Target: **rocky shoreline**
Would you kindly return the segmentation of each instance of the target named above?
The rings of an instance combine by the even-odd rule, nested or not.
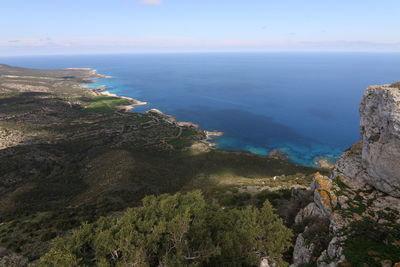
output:
[[[115,106],[122,112],[130,112],[134,111],[135,106],[143,105],[147,105],[149,102],[142,101],[129,97],[121,96],[114,93],[109,92],[106,86],[95,88],[89,88],[95,95],[103,96],[107,96],[119,98],[127,100],[132,103],[129,105],[125,105]],[[176,120],[173,116],[165,114],[161,111],[157,109],[152,109],[145,112],[155,114],[162,117],[165,120],[171,123],[175,123],[180,126],[192,127],[196,129],[200,129],[197,124],[190,122],[180,122]],[[224,135],[224,133],[220,131],[212,131],[202,130],[205,134],[206,137],[201,141],[209,147],[213,147],[217,146],[217,143],[213,141],[215,137],[219,137]],[[290,157],[281,149],[276,149],[269,152],[267,156],[273,158],[286,161],[290,161]],[[323,157],[318,157],[314,159],[315,166],[329,169],[333,168],[334,164],[332,164],[331,160]],[[113,76],[102,75],[97,73],[97,70],[88,68],[83,70],[88,70],[92,72],[95,77],[93,78],[110,78]],[[242,151],[246,153],[248,151]],[[79,68],[75,68],[76,70]]]
[[[122,111],[128,111],[134,109],[134,106],[142,105],[146,105],[149,103],[137,100],[133,98],[121,96],[111,93],[105,89],[105,91],[102,91],[98,92],[98,94],[104,96],[108,96],[115,97],[128,100],[129,101],[133,103],[130,105],[125,105],[117,106],[118,109]]]
[[[99,96],[108,96],[128,100],[132,104],[116,106],[117,109],[122,112],[127,112],[134,111],[134,106],[147,105],[148,102],[138,100],[130,97],[122,96],[109,92],[106,86],[95,88],[91,88],[89,89],[94,95]],[[200,131],[199,125],[192,122],[177,121],[176,118],[171,115],[166,114],[161,111],[157,109],[149,109],[146,113],[155,115],[161,118],[168,123],[175,124],[180,127],[187,127],[195,129]],[[214,143],[212,138],[221,136],[225,133],[218,131],[214,131],[200,130],[205,134],[205,138],[200,141],[210,148],[214,147],[218,144]],[[110,78],[113,76],[102,75],[97,73],[97,70],[88,68],[81,69],[79,68],[72,68],[75,70],[86,70],[91,71],[94,76],[93,78]],[[88,87],[82,87],[86,89]]]

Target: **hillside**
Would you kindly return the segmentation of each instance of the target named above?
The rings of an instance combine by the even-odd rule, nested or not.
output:
[[[128,207],[134,207],[140,204],[143,197],[153,194],[184,192],[200,189],[206,198],[228,207],[237,207],[262,204],[265,199],[270,199],[288,225],[292,224],[295,214],[306,204],[299,200],[317,170],[325,174],[328,170],[298,166],[283,160],[240,152],[228,152],[212,148],[204,141],[206,133],[192,124],[176,122],[173,118],[156,111],[145,113],[124,112],[127,105],[137,104],[137,100],[102,94],[99,89],[83,88],[82,84],[90,83],[91,79],[105,77],[89,69],[36,70],[0,65],[0,256],[3,260],[20,259],[22,267],[28,261],[33,262],[49,250],[51,240],[58,236],[63,236],[83,222],[93,222],[103,215],[117,214]]]
[[[400,97],[399,84],[368,87],[360,105],[362,140],[345,151],[332,170],[298,166],[278,158],[264,157],[242,152],[231,152],[215,149],[205,141],[207,133],[191,123],[183,123],[156,110],[145,113],[126,112],[128,106],[138,104],[137,100],[104,93],[101,88],[91,89],[81,86],[103,76],[90,69],[34,70],[0,65],[0,266],[26,266],[29,262],[43,266],[53,266],[61,263],[78,265],[117,264],[138,259],[149,265],[166,264],[219,266],[229,262],[229,266],[250,266],[260,261],[262,266],[317,266],[321,267],[348,266],[371,266],[398,267],[400,263],[400,191],[398,163],[400,159]],[[132,245],[145,254],[129,254],[130,249],[118,243],[124,230],[154,243],[137,243],[132,239]],[[278,228],[280,234],[272,238],[268,231],[274,232]],[[182,237],[179,242],[172,235],[180,233]],[[176,248],[182,242],[191,246]],[[155,249],[159,252],[148,254],[144,252]],[[199,222],[193,218],[202,218]]]

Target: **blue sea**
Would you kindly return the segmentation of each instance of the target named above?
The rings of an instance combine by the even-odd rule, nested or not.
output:
[[[224,132],[224,136],[215,138],[219,148],[230,150],[243,150],[264,155],[277,148],[285,152],[294,163],[311,166],[315,165],[315,158],[324,157],[333,161],[338,158],[341,152],[359,139],[359,123],[358,106],[364,90],[368,85],[391,83],[400,79],[400,54],[370,53],[199,53],[197,54],[143,54],[119,55],[8,57],[0,58],[0,63],[33,68],[52,68],[87,67],[97,69],[99,73],[112,76],[112,78],[98,80],[95,86],[106,85],[111,92],[149,102],[148,105],[137,107],[136,112],[143,112],[152,108],[156,108],[183,121],[191,121],[198,124],[204,129]]]

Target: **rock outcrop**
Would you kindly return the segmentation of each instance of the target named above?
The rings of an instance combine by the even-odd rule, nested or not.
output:
[[[293,267],[310,264],[321,267],[346,266],[393,266],[400,265],[400,92],[400,88],[393,85],[372,86],[367,89],[360,106],[362,141],[355,144],[345,151],[334,167],[330,177],[315,174],[311,187],[315,200],[299,212],[295,219],[296,225],[301,226],[297,237],[293,255]],[[323,222],[328,222],[326,227]]]
[[[368,88],[360,105],[361,125],[361,131],[363,143],[362,154],[362,165],[366,172],[365,181],[376,188],[393,196],[400,197],[400,101],[400,89],[389,85],[383,86],[372,86]]]

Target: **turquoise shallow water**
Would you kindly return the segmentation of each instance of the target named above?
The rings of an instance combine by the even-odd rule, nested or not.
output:
[[[141,112],[154,108],[175,116],[178,120],[191,121],[200,125],[203,129],[223,131],[225,135],[215,139],[220,148],[232,150],[245,150],[264,155],[275,149],[282,149],[293,162],[304,165],[314,165],[315,158],[324,157],[335,160],[344,149],[359,139],[359,128],[358,106],[364,90],[368,85],[389,83],[400,80],[400,54],[332,53],[213,53],[208,54],[153,54],[131,55],[65,56],[0,58],[0,63],[10,64],[24,67],[45,68],[90,67],[113,78],[98,80],[94,86],[103,85],[107,86],[111,92],[149,102],[146,106],[137,107],[136,111]]]

